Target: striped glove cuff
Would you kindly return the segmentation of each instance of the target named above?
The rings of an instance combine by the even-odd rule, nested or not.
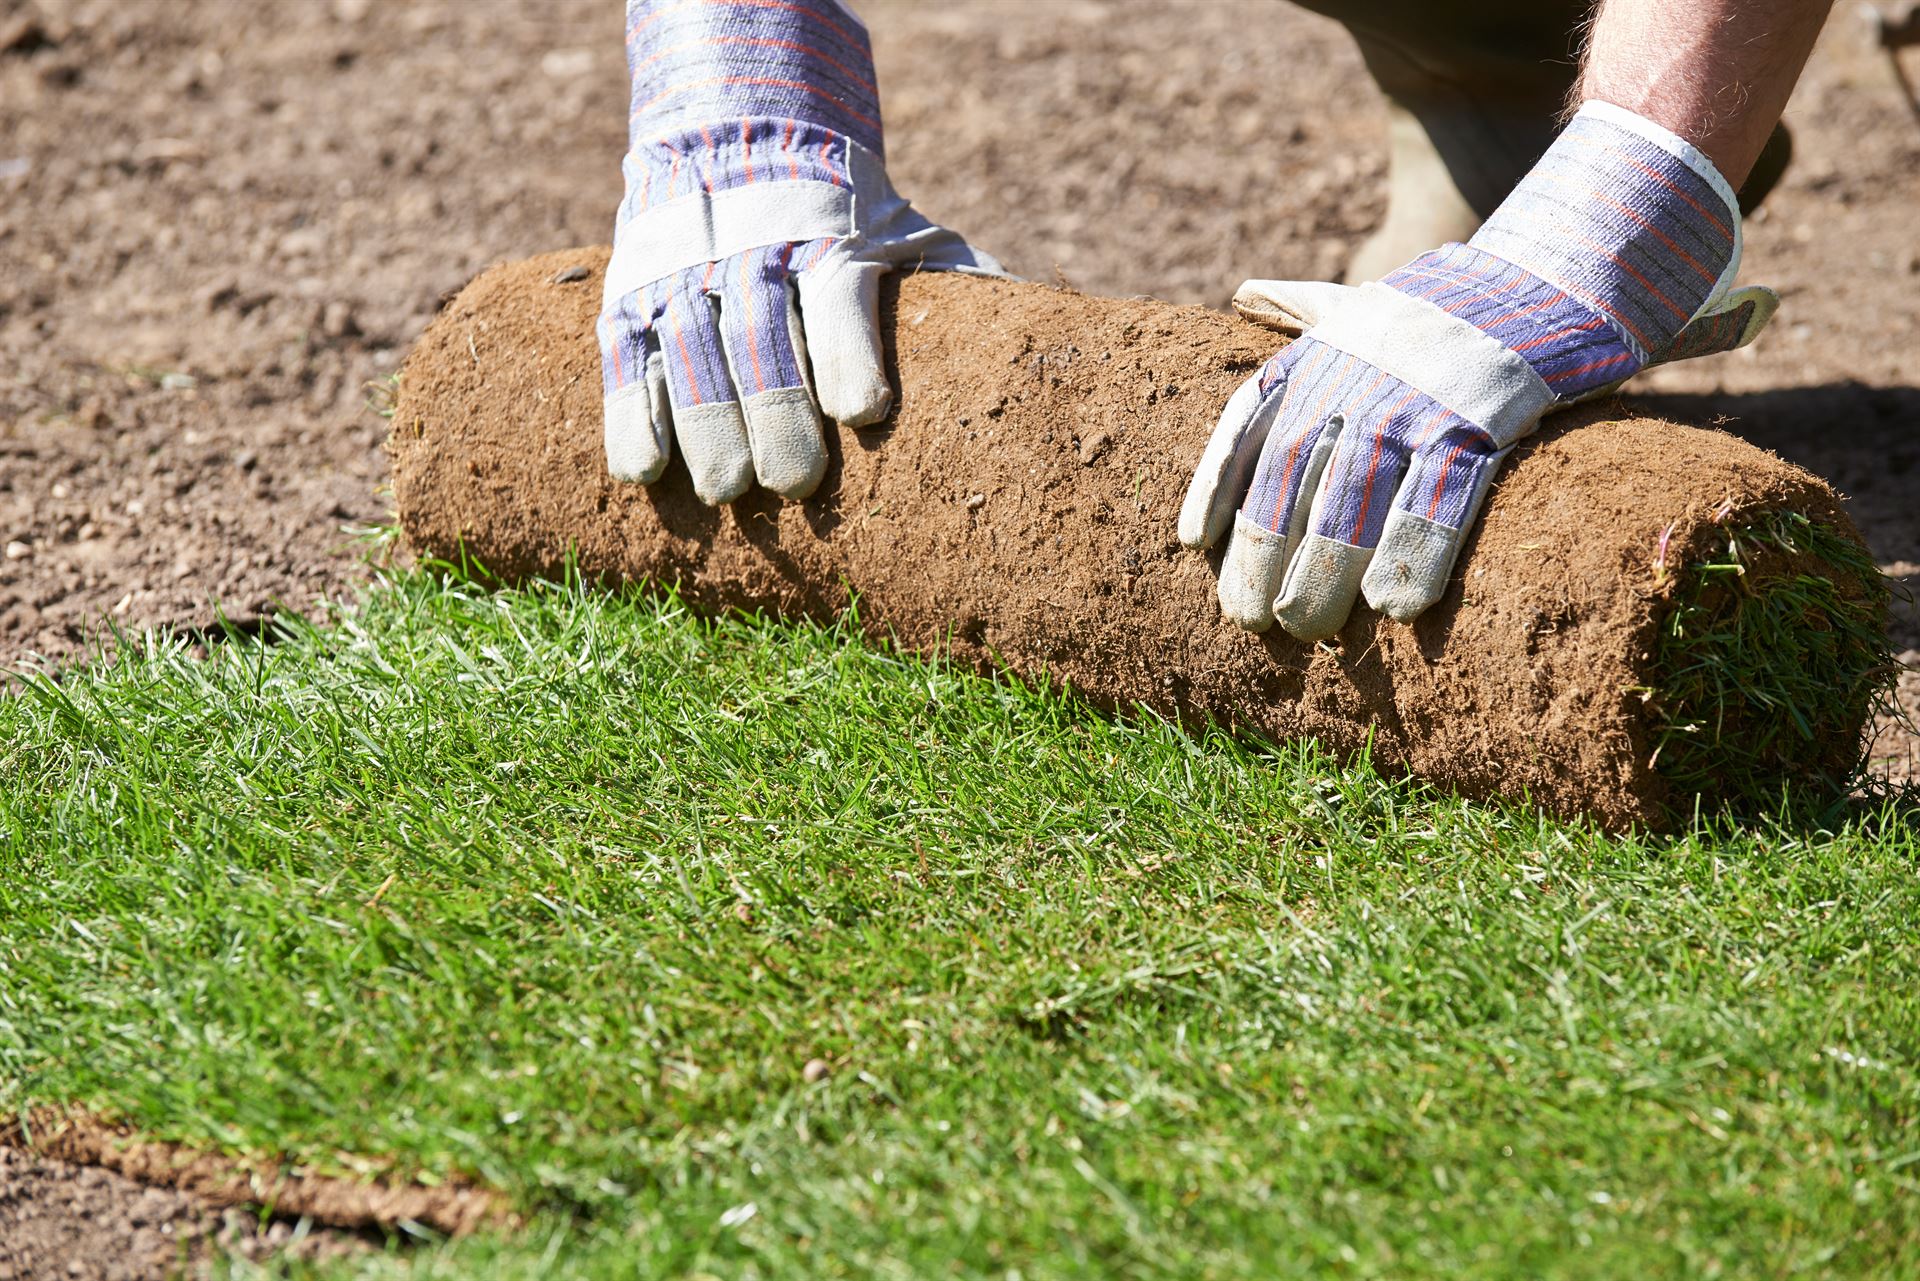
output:
[[[1468,243],[1436,249],[1386,277],[1383,284],[1433,304],[1488,334],[1527,360],[1559,401],[1569,401],[1625,379],[1668,349],[1683,328],[1725,294],[1738,268],[1741,222],[1733,190],[1705,155],[1668,131],[1611,103],[1588,102],[1529,175]]]
[[[725,3],[687,3],[683,0],[627,0],[626,47],[631,76],[630,139],[634,151],[658,137],[699,138],[704,127],[745,118],[813,125],[849,136],[876,156],[884,156],[880,111],[868,35],[862,24],[837,0],[731,0]]]

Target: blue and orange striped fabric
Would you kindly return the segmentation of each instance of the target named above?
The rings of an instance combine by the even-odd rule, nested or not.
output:
[[[1258,471],[1242,508],[1243,516],[1277,532],[1291,529],[1297,505],[1314,502],[1316,494],[1303,492],[1298,482],[1330,419],[1338,418],[1342,432],[1321,484],[1323,498],[1307,531],[1357,546],[1376,546],[1394,501],[1433,522],[1457,528],[1467,520],[1470,501],[1500,447],[1487,433],[1415,389],[1356,358],[1315,340],[1310,334],[1279,353],[1268,385],[1285,384],[1267,464]]]
[[[1538,164],[1470,241],[1471,246],[1551,283],[1587,311],[1600,315],[1643,364],[1670,341],[1724,283],[1722,278],[1736,254],[1738,217],[1731,192],[1711,181],[1704,157],[1696,165],[1592,105],[1578,114]]]

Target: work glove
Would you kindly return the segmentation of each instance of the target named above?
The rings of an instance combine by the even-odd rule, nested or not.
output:
[[[1778,306],[1771,290],[1730,290],[1740,255],[1740,220],[1733,190],[1705,156],[1669,131],[1622,108],[1588,103],[1471,241],[1429,252],[1381,280],[1354,288],[1315,283],[1249,282],[1235,299],[1242,313],[1304,335],[1279,352],[1229,400],[1187,492],[1178,528],[1184,544],[1206,548],[1233,529],[1217,590],[1224,615],[1259,632],[1276,621],[1301,640],[1326,639],[1345,623],[1357,598],[1398,620],[1411,620],[1440,599],[1492,479],[1512,448],[1551,410],[1608,392],[1648,364],[1739,347],[1755,338]]]
[[[663,474],[676,438],[700,499],[713,505],[739,498],[754,480],[786,497],[803,498],[819,485],[828,463],[819,412],[853,427],[884,419],[891,402],[877,323],[879,277],[895,269],[944,269],[1003,275],[998,263],[923,217],[893,191],[884,170],[880,115],[866,30],[837,0],[627,0],[627,43],[631,85],[630,145],[598,332],[603,356],[605,446],[614,477],[648,484]]]

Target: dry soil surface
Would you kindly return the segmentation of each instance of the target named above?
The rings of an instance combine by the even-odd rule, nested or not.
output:
[[[608,0],[276,0],[0,0],[0,662],[72,658],[108,625],[194,629],[347,590],[364,572],[351,530],[386,520],[381,419],[365,408],[444,297],[489,263],[609,238],[626,100],[617,5]],[[1382,210],[1382,112],[1339,28],[1273,0],[861,3],[874,33],[896,184],[1031,278],[1063,277],[1085,291],[1221,305],[1242,276],[1332,276]],[[1746,279],[1776,283],[1786,296],[1780,320],[1751,350],[1651,376],[1658,413],[1719,421],[1834,481],[1888,568],[1920,583],[1920,402],[1910,354],[1920,342],[1920,127],[1865,32],[1864,3],[1843,2],[1790,110],[1800,159],[1749,232]],[[1882,743],[1897,776],[1920,765],[1916,739],[1896,732]],[[1895,624],[1898,646],[1920,658],[1920,614],[1908,606]]]

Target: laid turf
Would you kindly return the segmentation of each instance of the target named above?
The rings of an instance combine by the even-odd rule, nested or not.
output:
[[[502,1188],[531,1221],[522,1234],[416,1247],[331,1270],[455,1277],[1660,1277],[1911,1276],[1920,1253],[1920,898],[1914,819],[1890,806],[1834,824],[1703,828],[1678,839],[1622,839],[1438,796],[1294,747],[1262,749],[1140,718],[1105,719],[1054,692],[980,679],[810,627],[692,620],[673,604],[553,587],[492,594],[410,573],[321,625],[291,624],[275,643],[220,643],[205,660],[157,645],[0,699],[0,1111],[78,1101],[169,1139],[295,1156],[331,1171],[469,1172]]]

